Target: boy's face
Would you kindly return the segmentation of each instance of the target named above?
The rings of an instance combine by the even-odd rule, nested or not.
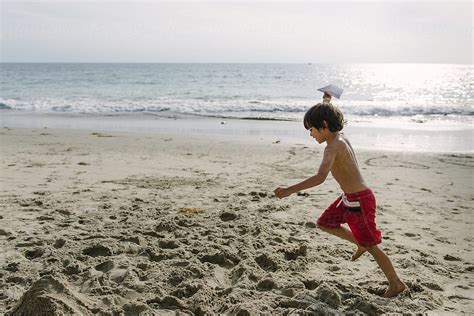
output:
[[[312,137],[320,144],[326,140],[325,135],[325,130],[327,130],[327,128],[324,128],[324,127],[319,130],[313,127],[312,126],[309,130],[310,132],[310,136]]]

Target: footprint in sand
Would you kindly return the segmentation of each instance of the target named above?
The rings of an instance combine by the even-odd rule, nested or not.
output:
[[[460,261],[462,260],[458,257],[447,254],[443,257],[445,259],[443,260],[450,261]]]
[[[415,238],[419,236],[419,234],[408,232],[404,234],[406,236],[411,238]]]
[[[5,281],[7,283],[18,285],[24,285],[22,286],[28,285],[29,281],[29,279],[24,278],[20,276],[10,276],[6,278]]]
[[[98,137],[114,137],[114,136],[104,133],[95,132],[90,134]]]
[[[11,235],[11,232],[8,231],[4,229],[0,229],[0,236],[6,236]]]
[[[112,255],[112,251],[108,247],[101,245],[94,245],[83,249],[82,253],[89,256],[94,257],[106,256],[110,256]]]
[[[10,262],[12,263],[8,263],[6,267],[4,269],[7,271],[11,272],[15,272],[19,271],[19,269],[20,263],[18,262]]]
[[[60,238],[56,240],[55,241],[53,245],[54,248],[59,249],[63,247],[66,243],[66,240],[61,238]]]
[[[304,280],[302,281],[306,289],[311,290],[313,290],[317,288],[321,283],[320,281],[312,280]]]
[[[165,249],[174,249],[179,248],[179,244],[173,239],[162,239],[164,240],[159,240],[159,242],[158,243],[160,248]]]
[[[232,212],[224,212],[219,215],[219,216],[221,220],[225,222],[230,221],[232,221],[238,218],[238,215],[236,213]]]
[[[40,257],[44,255],[45,251],[44,249],[40,247],[36,247],[36,248],[28,250],[26,250],[24,254],[27,259],[32,260]]]
[[[128,303],[124,304],[122,308],[123,308],[125,315],[139,315],[143,313],[143,315],[153,314],[152,313],[150,309],[147,305],[136,302],[134,303]]]
[[[265,254],[263,254],[255,258],[255,262],[257,263],[259,267],[268,272],[273,272],[277,271],[278,267],[278,265],[276,261]]]
[[[336,309],[337,308],[338,308],[341,303],[341,297],[338,291],[323,283],[316,289],[316,298],[320,301],[325,303],[331,307]]]
[[[440,243],[450,244],[451,244],[451,243],[448,238],[444,237],[435,237],[434,239],[437,241],[442,242]]]
[[[233,254],[223,251],[219,252],[201,255],[198,259],[202,262],[207,262],[218,265],[225,268],[231,268],[238,264],[240,262],[240,258]]]
[[[453,296],[448,296],[448,299],[453,300],[471,300],[473,299],[460,295],[451,295]]]
[[[439,285],[435,283],[429,282],[425,283],[421,283],[421,284],[429,289],[439,291],[443,291],[443,288]]]
[[[452,155],[446,155],[441,158],[437,159],[441,162],[448,164],[460,165],[461,166],[474,167],[474,157],[470,155],[454,154],[450,154]]]
[[[100,271],[105,273],[112,270],[115,266],[114,261],[110,260],[108,260],[103,262],[99,264],[97,264],[94,268],[98,271]]]
[[[170,293],[174,296],[180,299],[192,297],[196,292],[202,288],[202,284],[198,283],[194,281],[184,281],[184,282],[180,284],[179,288]]]
[[[257,287],[258,290],[263,291],[268,291],[273,289],[277,287],[276,283],[275,282],[272,278],[266,278],[258,282]]]
[[[307,254],[307,246],[303,245],[298,248],[293,249],[289,250],[284,250],[286,260],[295,260],[299,257],[301,256],[305,257]]]
[[[153,303],[157,305],[161,308],[170,308],[170,307],[174,309],[186,309],[186,305],[183,301],[176,297],[168,295],[163,298],[164,299],[157,298],[150,300],[147,301],[147,304],[153,306]]]

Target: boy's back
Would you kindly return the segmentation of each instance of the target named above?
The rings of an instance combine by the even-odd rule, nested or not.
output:
[[[350,193],[359,192],[368,189],[359,169],[354,151],[349,141],[340,133],[335,140],[329,144],[327,146],[325,150],[333,151],[335,154],[335,159],[331,169],[331,173],[340,186],[344,193]]]

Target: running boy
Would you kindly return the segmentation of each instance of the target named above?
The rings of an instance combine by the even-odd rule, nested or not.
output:
[[[297,184],[287,187],[279,187],[273,191],[278,198],[284,198],[296,192],[322,184],[330,171],[344,193],[331,204],[317,220],[318,227],[327,232],[354,243],[357,247],[352,257],[353,262],[367,251],[372,255],[387,278],[389,285],[383,296],[388,298],[396,296],[405,289],[405,285],[399,278],[388,256],[377,246],[381,241],[381,233],[377,228],[375,222],[375,215],[376,201],[373,192],[369,189],[362,176],[353,150],[349,142],[340,132],[342,130],[344,121],[342,112],[330,103],[320,103],[310,108],[304,116],[304,126],[318,143],[326,142],[323,158],[317,174]],[[347,222],[350,230],[340,225]]]

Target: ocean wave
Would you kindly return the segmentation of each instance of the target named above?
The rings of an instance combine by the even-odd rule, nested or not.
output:
[[[72,106],[68,105],[64,105],[66,106],[53,106],[51,109],[52,111],[57,112],[68,112],[72,111]]]
[[[187,114],[216,115],[231,115],[238,118],[257,117],[271,119],[292,119],[303,115],[315,102],[310,100],[278,99],[274,100],[256,99],[209,99],[191,98],[187,99],[170,97],[164,97],[155,99],[138,98],[132,99],[105,99],[83,98],[66,99],[52,98],[21,99],[0,99],[0,109],[25,110],[43,112],[71,112],[90,113],[113,112],[159,112],[170,111]],[[424,102],[409,104],[405,102],[398,102],[356,101],[346,100],[341,103],[340,107],[346,117],[351,115],[362,116],[379,116],[383,117],[400,116],[444,116],[449,115],[474,116],[473,104],[467,103],[455,105],[449,104],[428,104]]]
[[[11,109],[11,107],[5,104],[0,102],[0,110],[9,109]]]

